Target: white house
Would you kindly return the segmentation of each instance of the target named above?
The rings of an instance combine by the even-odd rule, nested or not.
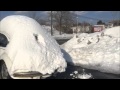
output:
[[[75,27],[71,27],[71,28],[74,34],[75,33],[79,33],[90,32],[90,26],[73,26]]]

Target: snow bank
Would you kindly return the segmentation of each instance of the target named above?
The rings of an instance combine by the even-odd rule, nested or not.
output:
[[[76,40],[80,39],[76,37],[76,34],[74,37],[62,45],[60,46],[68,52],[71,51],[71,50],[73,46],[78,44],[78,41]]]
[[[120,38],[115,37],[113,37],[118,35],[118,33],[115,34],[115,31],[119,32],[118,31],[118,27],[116,27],[109,29],[110,30],[114,31],[114,34],[110,33],[108,36],[108,28],[107,31],[97,33],[89,34],[81,34],[77,36],[76,36],[61,46],[61,48],[65,50],[64,52],[64,56],[66,59],[66,61],[74,65],[82,66],[84,68],[99,70],[99,71],[104,72],[118,74],[120,74]],[[69,54],[69,55],[66,55],[66,51]],[[68,59],[68,56],[71,58],[71,59]]]
[[[58,44],[57,43],[50,35],[50,34],[43,29],[36,21],[28,17],[24,16],[16,15],[11,15],[13,16],[8,16],[1,21],[0,24],[0,32],[4,33],[5,34],[9,36],[10,42],[6,48],[6,51],[5,51],[8,55],[13,63],[13,65],[8,70],[11,76],[16,72],[20,72],[37,71],[45,75],[46,74],[52,74],[56,70],[59,72],[64,72],[67,65],[65,60],[64,59]]]
[[[120,39],[120,26],[118,26],[116,27],[110,28],[103,31],[105,35],[109,35],[115,37],[119,37]]]

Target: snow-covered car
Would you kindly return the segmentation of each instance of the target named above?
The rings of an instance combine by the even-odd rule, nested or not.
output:
[[[1,20],[0,25],[0,78],[4,79],[10,77],[14,79],[25,78],[25,79],[38,78],[44,78],[48,77],[57,72],[64,72],[67,66],[66,62],[63,57],[63,53],[62,53],[60,48],[56,41],[51,36],[48,32],[43,29],[40,24],[39,24],[33,19],[26,16],[16,15],[10,15],[12,16],[8,16]]]

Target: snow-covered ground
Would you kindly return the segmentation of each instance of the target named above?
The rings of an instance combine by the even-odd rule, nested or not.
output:
[[[69,39],[73,38],[74,34],[64,34],[60,35],[54,35],[53,37],[58,40],[61,39]]]
[[[67,66],[65,59],[64,59],[59,46],[53,37],[40,26],[36,21],[31,18],[25,16],[17,15],[10,15],[12,16],[8,16],[1,21],[0,24],[0,33],[2,33],[6,35],[10,40],[10,41],[6,48],[5,52],[8,56],[10,59],[12,63],[11,67],[8,68],[8,70],[11,76],[14,78],[12,75],[17,72],[22,72],[37,71],[43,74],[43,75],[47,74],[51,74],[55,72],[54,71],[60,72],[64,72]]]
[[[109,28],[103,31],[105,35],[109,35],[117,38],[120,38],[120,25],[119,27]]]
[[[51,37],[54,37],[56,39],[70,39],[75,35],[73,34],[63,34],[63,32],[61,36],[59,33],[59,31],[53,28],[53,36]],[[50,26],[42,25],[42,28],[46,29],[45,30],[51,34],[51,27]]]
[[[120,26],[116,27],[115,27],[108,29],[107,29],[101,32],[90,34],[82,33],[84,34],[75,35],[72,39],[65,43],[66,44],[61,45],[62,51],[64,53],[64,57],[66,60],[68,62],[74,65],[81,66],[84,68],[99,70],[99,71],[104,72],[118,74],[120,74]]]
[[[41,25],[43,29],[50,33],[51,35],[51,26]],[[53,28],[53,35],[59,35],[59,31]]]

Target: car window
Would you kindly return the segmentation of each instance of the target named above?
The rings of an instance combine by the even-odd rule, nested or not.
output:
[[[0,47],[6,47],[6,46],[8,43],[7,37],[3,34],[0,33]]]

